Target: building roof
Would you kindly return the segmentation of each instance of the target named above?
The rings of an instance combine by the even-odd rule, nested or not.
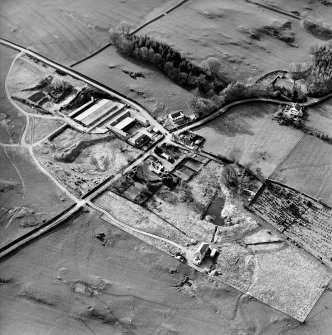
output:
[[[182,111],[176,111],[174,112],[169,114],[169,116],[173,121],[184,117],[184,115]]]
[[[204,258],[205,255],[209,249],[210,245],[208,243],[202,242],[196,251],[195,254],[196,255],[201,256],[199,257]]]
[[[134,122],[135,122],[135,119],[132,118],[128,116],[122,120],[114,126],[116,128],[122,130]]]
[[[90,125],[102,117],[117,105],[113,101],[105,99],[101,99],[83,112],[75,117],[74,119],[81,122],[86,125],[88,126]]]

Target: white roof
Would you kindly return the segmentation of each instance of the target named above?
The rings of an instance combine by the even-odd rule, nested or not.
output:
[[[127,117],[114,126],[115,127],[118,129],[122,130],[123,129],[129,125],[136,120],[132,118],[128,116],[129,117]]]
[[[75,120],[81,121],[87,117],[91,114],[93,113],[98,109],[103,106],[107,103],[111,101],[106,99],[101,99],[96,103],[94,104],[89,108],[74,118],[77,119]]]

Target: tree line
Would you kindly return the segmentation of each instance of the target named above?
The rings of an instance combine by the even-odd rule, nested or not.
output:
[[[144,35],[139,36],[115,29],[110,31],[111,41],[121,53],[152,64],[166,74],[169,78],[182,86],[194,89],[198,88],[200,92],[210,97],[216,95],[226,87],[225,81],[219,78],[214,72],[218,66],[213,60],[209,63],[210,70],[197,65],[184,57],[181,53],[169,45]]]

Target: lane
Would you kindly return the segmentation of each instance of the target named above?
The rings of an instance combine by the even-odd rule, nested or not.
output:
[[[76,71],[51,60],[35,52],[21,46],[15,43],[8,41],[4,39],[0,39],[0,44],[2,44],[15,49],[23,53],[31,56],[39,60],[52,67],[76,78],[87,83],[88,84],[97,88],[104,92],[124,101],[127,104],[133,107],[139,111],[151,124],[164,133],[168,133],[168,131],[153,118],[144,107],[140,105],[136,102],[130,99],[116,91]]]

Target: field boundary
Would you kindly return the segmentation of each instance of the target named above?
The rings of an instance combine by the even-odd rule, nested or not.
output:
[[[279,185],[280,186],[287,188],[291,190],[307,197],[317,202],[330,209],[332,209],[332,206],[328,204],[321,200],[317,199],[314,197],[298,190],[292,187],[282,183],[272,179],[267,178],[266,182]]]
[[[169,9],[163,13],[152,19],[142,24],[129,33],[132,35],[136,33],[147,26],[148,25],[154,22],[163,17],[174,10],[179,7],[183,4],[189,0],[182,0],[181,2],[173,6]],[[92,53],[84,58],[73,63],[74,64],[69,65],[70,68],[74,67],[87,60],[93,57],[99,53],[103,51],[112,45],[111,41],[105,45]]]
[[[138,27],[131,31],[129,35],[132,35],[136,33],[147,26],[148,25],[152,23],[165,16],[182,5],[183,4],[187,2],[189,0],[182,0],[181,2],[173,6],[169,9],[163,13],[152,19],[142,24]]]
[[[277,171],[284,163],[290,156],[294,151],[300,144],[305,137],[310,135],[303,133],[303,135],[298,141],[290,150],[285,156],[282,160],[274,170],[268,177],[267,180],[273,180],[274,176],[274,175]]]
[[[68,207],[46,222],[37,227],[33,229],[29,232],[23,235],[12,241],[0,248],[0,260],[24,246],[28,243],[61,224],[81,209],[81,207],[74,203]],[[67,215],[63,218],[61,217]],[[58,222],[56,221],[61,220]]]
[[[110,42],[108,43],[91,54],[80,60],[70,65],[69,66],[69,67],[73,67],[93,57],[107,48],[113,44]]]
[[[301,20],[301,17],[295,14],[289,12],[282,9],[280,9],[267,5],[257,2],[249,0],[246,0],[246,2],[259,6],[272,11],[276,12],[280,14],[284,14],[285,15],[296,19]]]

